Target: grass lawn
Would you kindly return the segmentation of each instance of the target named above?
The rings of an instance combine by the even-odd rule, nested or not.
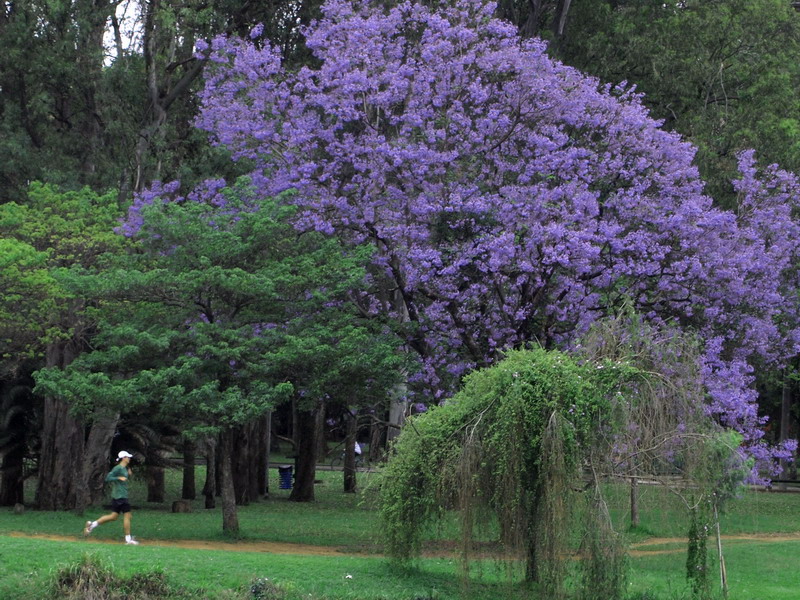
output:
[[[279,490],[277,471],[271,470],[271,498],[239,508],[242,540],[230,540],[221,533],[221,509],[204,510],[202,498],[194,501],[192,514],[172,514],[169,504],[179,497],[179,472],[169,472],[167,502],[160,504],[143,502],[146,492],[141,483],[132,483],[133,532],[143,543],[137,547],[99,542],[121,540],[121,522],[109,523],[96,530],[88,541],[79,537],[85,520],[99,516],[105,509],[96,506],[85,515],[31,511],[16,516],[11,509],[0,508],[0,600],[29,600],[46,598],[45,591],[58,567],[77,563],[88,553],[124,576],[157,570],[163,572],[171,584],[195,592],[191,597],[227,600],[251,599],[247,586],[257,577],[265,577],[285,591],[284,600],[439,600],[463,598],[539,598],[535,591],[518,584],[521,573],[509,573],[509,564],[496,561],[479,562],[465,580],[458,561],[454,557],[420,559],[412,569],[398,569],[381,555],[380,527],[374,505],[374,491],[368,488],[360,494],[342,494],[342,472],[319,471],[316,503],[307,504],[288,502],[289,490]],[[800,573],[795,567],[800,538],[788,541],[725,540],[724,544],[731,600],[793,600],[799,597]],[[800,532],[800,494],[749,492],[729,505],[722,522],[723,535],[763,533],[773,534]],[[688,597],[684,577],[686,556],[685,543],[665,541],[646,550],[668,550],[672,552],[632,557],[629,596],[632,600],[677,600]],[[628,533],[632,544],[654,537],[684,537],[687,525],[679,501],[659,489],[642,486],[640,527]],[[193,540],[247,542],[277,542],[332,547],[339,553],[327,556],[189,549],[157,546],[158,540]],[[452,547],[459,536],[454,519],[428,531],[426,545],[431,548]],[[613,495],[614,516],[621,530],[627,530],[627,490],[621,486]],[[4,536],[12,532],[71,537],[67,542]],[[717,567],[712,561],[713,583],[717,583]],[[716,547],[709,539],[710,551]]]

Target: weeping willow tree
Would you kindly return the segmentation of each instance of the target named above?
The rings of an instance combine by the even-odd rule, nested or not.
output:
[[[652,330],[628,315],[601,324],[570,354],[539,349],[510,351],[497,365],[473,373],[466,378],[462,390],[446,403],[412,419],[399,437],[381,483],[381,511],[388,553],[398,561],[409,561],[419,553],[423,531],[453,509],[459,511],[465,567],[476,546],[481,524],[496,523],[500,545],[506,554],[524,560],[527,580],[536,581],[543,598],[564,598],[566,593],[564,584],[571,555],[578,553],[576,595],[583,600],[621,598],[625,581],[625,546],[614,528],[604,494],[604,482],[643,473],[667,473],[693,487],[699,478],[702,448],[720,433],[702,411],[703,392],[692,342],[668,330]]]
[[[398,560],[409,560],[419,552],[421,535],[425,527],[452,509],[460,510],[464,556],[468,556],[474,544],[476,524],[496,520],[503,549],[525,558],[528,579],[537,581],[551,599],[562,595],[566,555],[575,532],[576,484],[582,486],[585,451],[601,416],[610,413],[615,391],[636,375],[635,369],[625,364],[595,364],[577,361],[564,353],[536,349],[511,352],[494,367],[474,372],[466,379],[464,389],[444,405],[414,419],[398,438],[382,484],[382,515],[386,528],[387,551]]]

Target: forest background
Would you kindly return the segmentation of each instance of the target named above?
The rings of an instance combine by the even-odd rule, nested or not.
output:
[[[320,1],[75,2],[5,2],[0,13],[0,283],[4,292],[0,300],[0,505],[23,503],[24,479],[37,475],[36,506],[49,510],[82,508],[99,500],[109,447],[135,446],[145,458],[151,500],[163,494],[164,457],[179,447],[190,464],[198,447],[216,464],[204,489],[211,500],[219,489],[228,508],[265,494],[264,455],[271,438],[285,437],[297,454],[295,500],[313,500],[313,468],[327,429],[338,426],[351,443],[359,436],[380,449],[406,414],[440,398],[420,392],[411,397],[409,374],[419,367],[408,357],[430,355],[430,349],[415,347],[414,315],[403,323],[376,317],[360,302],[370,248],[343,248],[343,241],[319,233],[296,236],[289,207],[278,200],[246,214],[218,211],[215,218],[229,220],[230,238],[197,226],[206,217],[177,202],[171,212],[143,216],[149,243],[114,233],[136,199],[179,193],[188,197],[211,177],[232,182],[249,173],[254,161],[231,161],[231,149],[212,145],[195,125],[202,108],[199,94],[210,79],[208,42],[221,34],[248,39],[255,26],[281,57],[285,69],[317,68],[320,60],[304,42],[304,27],[322,17]],[[502,1],[496,5],[496,15],[511,22],[523,38],[542,37],[549,56],[611,85],[634,85],[650,115],[697,147],[694,161],[716,208],[744,215],[739,153],[752,148],[759,166],[775,163],[790,173],[800,169],[800,14],[785,0],[714,0],[668,4],[652,1]],[[797,436],[797,358],[784,352],[777,361],[753,357],[751,388],[757,390],[758,441],[777,448]],[[226,197],[217,208],[246,203],[252,188],[232,184],[209,191]],[[236,530],[235,509],[226,511],[225,527]],[[777,220],[764,228],[787,236]],[[180,190],[160,184],[180,180]]]

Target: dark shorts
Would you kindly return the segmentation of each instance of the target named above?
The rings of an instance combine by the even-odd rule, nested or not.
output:
[[[111,506],[112,512],[119,513],[123,513],[131,512],[131,507],[128,498],[120,498],[118,499],[112,499]]]

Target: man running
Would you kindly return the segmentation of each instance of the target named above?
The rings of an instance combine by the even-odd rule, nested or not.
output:
[[[131,535],[131,509],[128,497],[128,483],[132,473],[129,463],[133,455],[124,450],[119,452],[116,464],[104,480],[111,483],[112,512],[99,518],[95,521],[87,521],[84,530],[84,536],[88,536],[97,526],[117,519],[121,512],[123,516],[123,528],[125,536],[125,543],[131,545],[140,544]]]

